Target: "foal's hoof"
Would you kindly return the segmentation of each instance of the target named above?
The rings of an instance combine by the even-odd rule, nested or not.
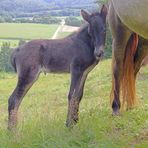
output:
[[[16,125],[8,125],[7,129],[10,131],[15,131],[16,129]]]
[[[16,121],[10,121],[9,120],[7,129],[10,131],[15,131],[17,127],[17,125]]]
[[[71,128],[75,125],[76,125],[77,121],[78,120],[67,120],[66,123],[66,127]]]
[[[112,116],[120,116],[120,114],[119,110],[114,111],[112,112]]]

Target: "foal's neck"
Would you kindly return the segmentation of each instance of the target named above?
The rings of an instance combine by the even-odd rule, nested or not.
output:
[[[91,37],[88,32],[88,25],[85,26],[81,28],[80,29],[77,33],[77,37],[80,41],[81,40],[87,44],[88,44],[88,47],[89,45],[91,49],[95,49],[94,48]]]
[[[87,44],[88,47],[92,50],[94,50],[94,48],[91,37],[88,32],[88,25],[86,25],[84,26],[78,30],[78,31],[74,33],[69,36],[71,38],[72,37],[73,38],[77,38],[75,39],[80,40],[84,43]]]

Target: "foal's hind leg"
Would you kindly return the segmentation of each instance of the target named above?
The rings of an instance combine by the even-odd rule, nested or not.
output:
[[[79,104],[82,98],[83,94],[84,86],[88,73],[94,68],[96,64],[92,65],[86,69],[82,71],[81,70],[77,70],[77,69],[72,70],[71,79],[71,84],[69,93],[68,98],[68,111],[66,125],[68,127],[74,125],[76,122],[77,124],[78,118]]]
[[[16,126],[17,122],[17,112],[21,102],[23,98],[27,92],[31,87],[35,81],[38,77],[39,73],[39,69],[37,68],[30,68],[29,66],[29,68],[22,71],[21,72],[19,76],[18,77],[18,82],[16,87],[9,99],[8,102],[8,114],[9,112],[8,119],[8,129],[12,129]]]

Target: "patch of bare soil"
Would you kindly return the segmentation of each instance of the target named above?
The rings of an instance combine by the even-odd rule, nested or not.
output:
[[[79,28],[80,27],[76,27],[64,25],[61,31],[62,32],[74,32],[78,30]]]

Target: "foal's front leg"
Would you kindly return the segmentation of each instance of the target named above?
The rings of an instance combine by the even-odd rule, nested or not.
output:
[[[84,87],[87,76],[90,71],[95,67],[97,63],[95,63],[91,65],[84,69],[81,69],[81,67],[73,68],[71,72],[71,84],[69,93],[68,98],[68,109],[66,125],[68,127],[73,125],[77,123],[78,119],[79,105],[80,102],[82,98],[83,94]]]
[[[84,78],[83,73],[84,72],[78,71],[73,70],[73,72],[71,74],[71,82],[70,89],[68,97],[68,111],[66,125],[68,127],[74,124],[78,121],[78,116],[79,104],[83,95],[83,90],[82,85],[80,90],[80,84],[81,82],[82,84],[82,79],[87,79],[85,78]],[[85,80],[83,82],[84,83]]]

